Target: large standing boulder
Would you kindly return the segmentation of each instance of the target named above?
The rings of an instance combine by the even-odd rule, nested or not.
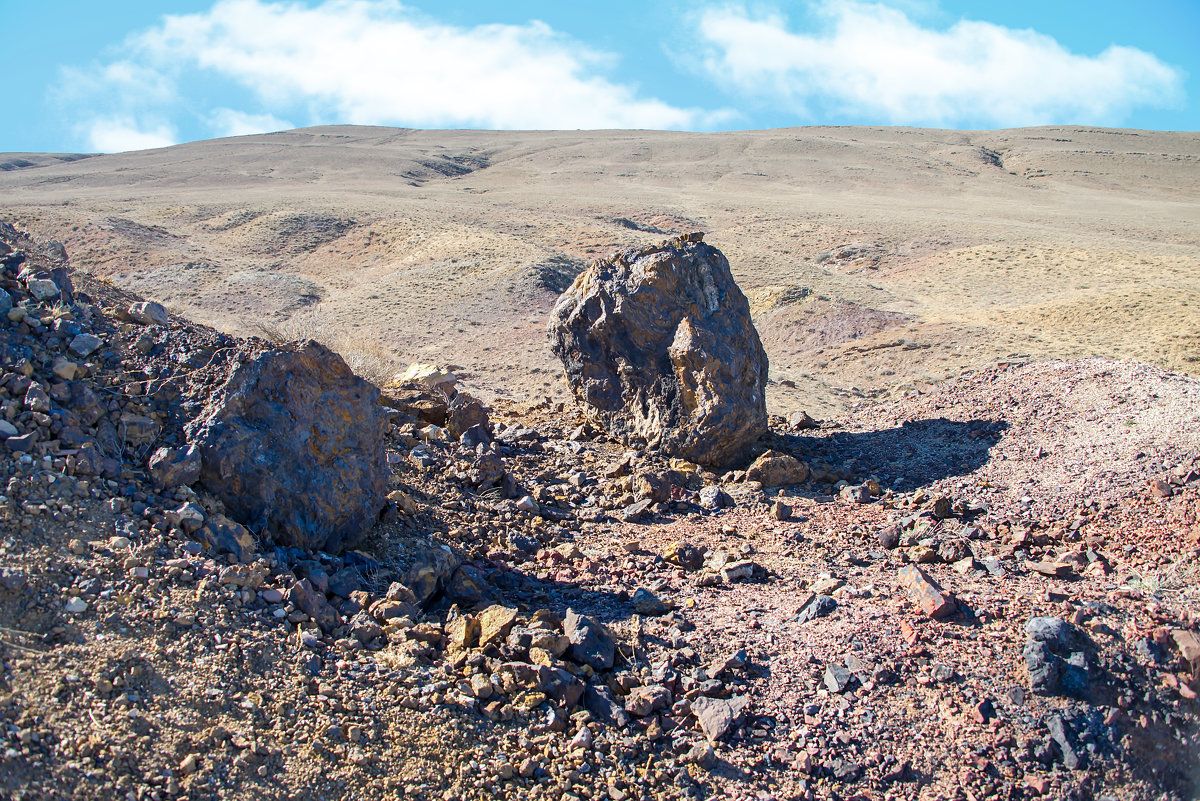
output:
[[[644,447],[713,467],[736,461],[767,426],[764,390],[769,363],[751,319],[748,301],[733,280],[727,259],[719,250],[701,241],[701,234],[692,234],[652,247],[624,252],[599,262],[583,272],[557,301],[548,326],[554,352],[564,363],[567,379],[578,401],[611,434],[631,446]]]
[[[386,501],[387,471],[383,441],[387,423],[377,387],[354,375],[339,355],[319,344],[313,341],[270,349],[237,368],[199,417],[188,426],[188,436],[198,449],[203,463],[199,482],[225,504],[231,516],[256,531],[264,532],[281,545],[336,552],[358,540],[376,521]]]

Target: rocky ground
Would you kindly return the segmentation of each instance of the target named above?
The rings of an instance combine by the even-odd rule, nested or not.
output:
[[[184,444],[182,429],[234,369],[271,345],[224,336],[67,272],[63,253],[4,227],[0,386],[4,524],[0,559],[0,789],[9,798],[613,798],[1190,798],[1196,796],[1200,593],[1200,382],[1143,365],[1094,360],[1001,365],[881,404],[861,406],[849,420],[773,419],[757,464],[722,474],[622,449],[566,407],[493,405],[488,422],[495,444],[471,439],[479,408],[417,387],[387,387],[389,508],[358,549],[333,556],[255,541],[200,487],[171,484],[152,455]]]

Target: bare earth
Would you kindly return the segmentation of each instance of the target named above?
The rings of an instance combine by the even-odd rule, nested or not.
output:
[[[43,155],[0,155],[0,214],[38,237],[64,240],[75,266],[233,334],[275,331],[323,339],[364,365],[436,360],[460,365],[480,392],[533,400],[565,391],[543,336],[546,313],[557,291],[587,263],[618,249],[697,229],[726,253],[751,304],[772,365],[771,411],[804,409],[819,417],[871,397],[886,397],[1004,359],[1095,356],[1137,360],[1194,374],[1200,370],[1200,134],[1062,127],[979,132],[878,128],[809,128],[733,133],[428,131],[340,126],[210,141],[67,162]]]

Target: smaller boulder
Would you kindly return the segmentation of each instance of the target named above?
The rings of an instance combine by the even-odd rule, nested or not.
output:
[[[151,457],[148,464],[151,479],[159,489],[190,485],[199,480],[202,465],[200,453],[194,445],[186,449],[176,448],[158,448]]]
[[[134,321],[142,325],[156,325],[165,326],[169,323],[168,313],[163,305],[152,301],[146,301],[132,304],[127,311],[129,317]]]
[[[446,431],[453,440],[460,440],[465,432],[475,426],[481,426],[486,429],[489,423],[487,408],[478,400],[464,393],[459,392],[449,404],[446,422]]]
[[[780,453],[773,450],[768,450],[754,461],[747,472],[747,479],[761,483],[764,488],[768,488],[801,483],[809,477],[809,469],[807,465],[794,457],[787,454]]]

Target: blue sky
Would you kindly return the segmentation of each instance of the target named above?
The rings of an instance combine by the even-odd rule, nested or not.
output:
[[[1200,4],[1193,0],[977,3],[952,0],[815,0],[787,3],[659,2],[555,3],[513,0],[505,3],[374,0],[132,0],[110,4],[56,0],[0,0],[0,23],[5,35],[6,124],[0,127],[0,151],[116,151],[314,124],[350,123],[432,128],[638,128],[722,130],[827,124],[907,125],[954,128],[993,128],[1062,123],[1194,131],[1200,129],[1197,95],[1200,77]]]

